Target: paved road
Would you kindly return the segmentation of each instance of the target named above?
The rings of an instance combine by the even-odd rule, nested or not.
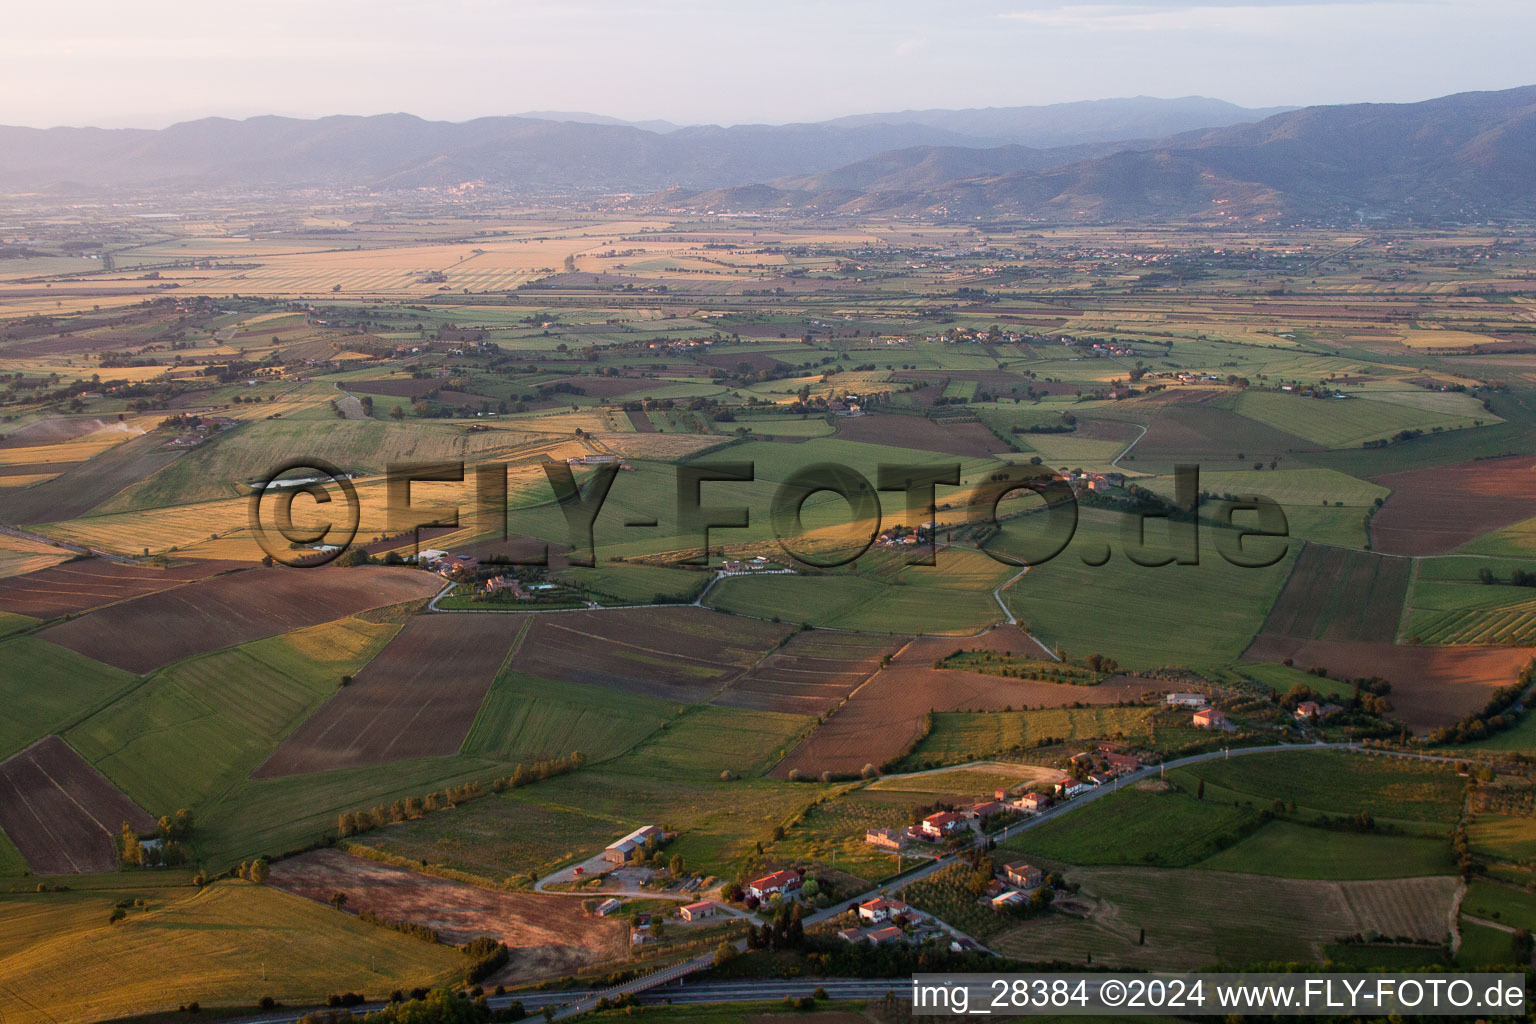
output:
[[[591,1011],[600,999],[634,995],[640,1002],[735,1002],[782,999],[785,995],[807,995],[819,985],[833,998],[880,998],[892,991],[899,999],[908,996],[904,979],[802,979],[778,981],[712,982],[682,986],[688,977],[708,969],[713,964],[713,952],[661,968],[628,982],[602,990],[527,993],[489,998],[496,1009],[520,1000],[531,1013],[549,1005],[559,1006],[552,1019],[564,1019]],[[1174,768],[1214,760],[1263,754],[1336,750],[1360,751],[1353,743],[1314,743],[1248,747],[1202,753],[1144,768],[1008,827],[991,837],[1000,842],[1060,817],[1124,787]],[[805,917],[806,926],[825,923],[844,911],[849,904],[900,892],[903,888],[958,861],[960,852],[943,855],[887,885],[880,886]],[[287,1024],[309,1011],[287,1011],[242,1019],[231,1024]],[[1454,761],[1459,759],[1431,755],[1397,754],[1427,760]],[[355,1008],[360,1011],[380,1008],[381,1003]],[[746,939],[736,941],[737,949],[746,949]],[[643,893],[648,898],[659,894]]]
[[[777,1001],[789,997],[808,996],[820,986],[833,999],[876,1000],[891,994],[903,1000],[911,996],[906,979],[803,978],[799,979],[759,979],[732,981],[707,981],[684,985],[676,981],[635,994],[639,1002],[652,1005]],[[540,1019],[535,1015],[546,1005],[560,1007],[573,1002],[596,1001],[604,993],[596,990],[533,991],[486,997],[492,1009],[502,1009],[519,1001],[534,1021]],[[322,1008],[287,1008],[259,1015],[226,1019],[226,1024],[289,1024],[302,1016]],[[352,1008],[355,1014],[381,1009],[386,1004],[374,1002]]]
[[[1313,744],[1284,744],[1213,751],[1189,756],[1139,770],[1008,827],[991,837],[1000,842],[1074,811],[1125,786],[1159,774],[1165,770],[1213,760],[1270,753],[1352,749],[1352,744],[1317,743]],[[590,1010],[604,996],[613,998],[627,994],[638,994],[706,969],[713,963],[712,955],[692,959],[589,997],[562,1009],[555,1017],[560,1019]],[[893,883],[875,888],[805,917],[804,924],[810,926],[827,922],[845,911],[849,904],[863,902],[878,896],[896,894],[912,883],[927,877],[957,862],[962,854],[958,852],[937,857],[929,864],[911,871]],[[736,942],[738,949],[746,949],[745,939]]]

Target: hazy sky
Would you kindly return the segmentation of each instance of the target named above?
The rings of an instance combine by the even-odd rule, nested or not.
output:
[[[951,0],[704,2],[669,0],[547,2],[352,0],[134,0],[56,0],[10,7],[0,36],[0,124],[157,127],[193,117],[405,112],[445,121],[531,110],[587,110],[632,119],[661,118],[687,123],[787,122],[904,108],[999,106],[1135,95],[1207,95],[1251,106],[1421,99],[1454,92],[1536,83],[1529,48],[1536,35],[1536,0]]]

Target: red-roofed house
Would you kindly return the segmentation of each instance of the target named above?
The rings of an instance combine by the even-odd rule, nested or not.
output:
[[[862,921],[873,924],[881,923],[889,920],[906,912],[908,908],[906,904],[900,901],[886,898],[876,898],[861,904],[859,908],[859,916]]]
[[[922,823],[922,829],[925,835],[932,837],[939,838],[950,836],[964,827],[966,822],[965,816],[955,812],[940,812],[927,816]]]
[[[877,945],[899,940],[903,937],[904,933],[900,928],[893,926],[883,928],[869,932],[866,937],[873,944]]]
[[[802,882],[801,876],[794,871],[779,871],[749,882],[748,893],[761,900],[776,895],[787,896],[800,889]]]

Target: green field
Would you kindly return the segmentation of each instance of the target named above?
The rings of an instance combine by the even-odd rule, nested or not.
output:
[[[1329,469],[1308,468],[1255,471],[1209,471],[1200,473],[1200,488],[1217,495],[1262,495],[1284,506],[1331,506],[1339,501],[1350,507],[1369,507],[1376,498],[1385,498],[1390,492],[1387,488]],[[1144,485],[1171,498],[1174,489],[1172,477],[1160,477]]]
[[[0,675],[0,699],[8,710],[0,719],[0,761],[44,736],[61,731],[118,696],[135,683],[135,676],[29,635],[0,642],[0,661],[6,668]]]
[[[1234,662],[1261,626],[1276,594],[1284,582],[1299,544],[1291,541],[1286,557],[1268,568],[1241,568],[1224,561],[1214,548],[1212,527],[1201,528],[1201,564],[1148,567],[1132,563],[1122,550],[1121,515],[1083,508],[1073,541],[1059,556],[1035,568],[1005,591],[1003,596],[1023,627],[1050,646],[1064,648],[1070,657],[1081,658],[1094,651],[1115,658],[1124,668],[1143,669],[1168,666],[1211,667]],[[1023,553],[1023,539],[1045,537],[1035,515],[1007,522],[996,549]],[[1153,521],[1147,528],[1148,544],[1156,549],[1159,526]],[[1107,563],[1094,567],[1083,560],[1101,558],[1106,546],[1113,552]]]
[[[706,586],[710,579],[709,573],[655,566],[627,564],[621,565],[604,564],[594,568],[571,567],[560,571],[559,576],[577,586],[603,603],[613,605],[639,604],[692,599]]]
[[[1465,582],[1428,581],[1421,579],[1415,582],[1410,599],[1410,610],[1405,632],[1408,637],[1417,637],[1421,643],[1448,645],[1518,645],[1536,643],[1536,589]]]
[[[1054,915],[1026,922],[988,943],[999,952],[1027,961],[1065,959],[1084,964],[1091,956],[1092,970],[1115,965],[1163,970],[1225,965],[1233,969],[1248,965],[1284,962],[1319,963],[1328,957],[1335,936],[1388,928],[1432,942],[1443,939],[1458,883],[1453,879],[1409,879],[1380,882],[1338,882],[1227,874],[1206,871],[1106,867],[1072,870],[1067,877],[1103,903],[1086,919]]]
[[[1461,906],[1462,913],[1514,927],[1536,931],[1536,895],[1524,889],[1485,880],[1474,880],[1469,885]]]
[[[1245,416],[1329,448],[1356,447],[1369,440],[1385,439],[1406,428],[1429,432],[1437,428],[1448,430],[1473,427],[1476,420],[1486,423],[1498,422],[1496,417],[1480,408],[1476,401],[1467,396],[1464,404],[1433,410],[1373,398],[1313,399],[1275,392],[1248,391],[1242,394],[1237,403],[1237,411]]]
[[[792,416],[783,415],[760,417],[737,417],[734,421],[717,423],[715,429],[722,433],[733,433],[739,428],[744,428],[753,434],[789,437],[819,437],[831,435],[835,429],[824,417]]]
[[[654,776],[704,781],[719,778],[723,771],[739,777],[759,777],[775,765],[815,721],[807,716],[709,706],[702,706],[666,722],[663,730],[655,733],[625,760],[626,768]]]
[[[103,504],[97,511],[114,512],[175,505],[241,494],[236,485],[271,472],[277,453],[301,452],[350,470],[381,474],[391,465],[414,462],[474,461],[530,441],[534,435],[506,428],[471,434],[458,425],[438,420],[339,420],[327,413],[323,431],[300,418],[255,421],[229,430],[180,457],[166,467]],[[377,395],[375,404],[383,411],[393,400]],[[327,387],[319,400],[327,406],[334,393]]]
[[[1198,863],[1204,869],[1286,877],[1341,880],[1408,877],[1455,874],[1456,866],[1448,843],[1440,839],[1371,834],[1313,828],[1286,821],[1271,821],[1242,841]]]
[[[826,788],[818,784],[787,784],[752,779],[695,781],[652,774],[644,768],[643,754],[638,753],[598,767],[568,774],[364,835],[356,841],[404,856],[459,868],[496,880],[549,869],[561,863],[591,856],[609,842],[644,824],[658,824],[682,834],[667,849],[680,854],[696,870],[732,878],[744,859],[755,855],[755,843],[770,843],[772,830],[814,800]]]
[[[1153,708],[1090,707],[971,713],[941,713],[933,716],[933,727],[902,764],[907,770],[931,763],[951,763],[1039,745],[1043,740],[1074,741],[1093,738],[1149,741],[1152,737]]]
[[[0,636],[7,636],[39,624],[42,621],[27,616],[13,613],[0,613]]]
[[[530,873],[538,877],[570,861],[585,859],[630,829],[606,815],[588,814],[578,807],[492,797],[360,835],[348,841],[352,844],[472,876],[492,885],[527,885]]]
[[[1257,812],[1212,799],[1198,800],[1190,793],[1176,791],[1158,792],[1145,783],[1100,797],[1089,804],[1018,835],[1003,844],[1006,849],[1071,865],[1148,865],[1183,867],[1197,864],[1218,851],[1237,843],[1260,822]]]
[[[1351,816],[1364,809],[1377,819],[1398,821],[1416,829],[1448,830],[1460,809],[1463,783],[1450,768],[1404,760],[1371,758],[1340,752],[1323,751],[1264,754],[1209,761],[1170,772],[1184,790],[1192,790],[1200,778],[1206,782],[1207,799],[1230,803],[1234,800],[1249,802],[1262,809],[1277,799],[1297,804],[1298,813]]]
[[[69,730],[65,737],[85,757],[153,815],[185,808],[195,808],[245,777],[267,757],[281,739],[336,691],[341,674],[353,674],[383,647],[398,627],[351,618],[293,632],[183,661],[150,677],[145,683]]]
[[[1283,695],[1298,685],[1304,685],[1316,692],[1337,697],[1350,697],[1353,692],[1353,685],[1342,681],[1316,676],[1296,668],[1274,663],[1243,662],[1237,669],[1241,674],[1269,687],[1275,693]]]
[[[473,781],[485,783],[510,773],[516,765],[461,755],[447,758],[430,758],[280,778],[252,780],[243,776],[196,809],[199,820],[191,842],[199,863],[219,871],[250,857],[303,848],[336,835],[337,815],[429,793]]]
[[[6,1021],[74,1024],[175,1009],[194,1000],[207,1010],[224,1007],[253,1012],[259,998],[269,995],[289,1005],[322,1004],[330,993],[354,990],[379,999],[392,990],[447,981],[467,964],[459,952],[364,923],[329,907],[272,889],[231,880],[203,889],[135,889],[130,882],[118,890],[0,896],[0,992],[6,993]],[[131,908],[123,922],[108,924],[108,916],[117,900],[143,898],[148,908]]]
[[[0,877],[14,877],[29,874],[29,866],[20,853],[4,832],[0,830]]]
[[[943,555],[938,556],[940,566],[926,569],[914,567],[903,580],[888,582],[845,573],[817,576],[770,575],[730,577],[712,589],[705,604],[716,609],[791,622],[804,622],[819,627],[894,634],[929,633],[972,633],[1002,619],[1002,613],[990,593],[963,582],[948,586],[942,573]]]
[[[1473,852],[1500,860],[1519,862],[1536,860],[1536,818],[1480,812],[1467,828],[1469,844]]]
[[[1456,966],[1463,968],[1481,968],[1514,964],[1513,935],[1502,930],[1462,919],[1458,922],[1463,941],[1455,957]]]
[[[461,748],[463,754],[512,762],[527,762],[552,759],[580,750],[589,762],[608,760],[627,751],[674,718],[679,706],[666,701],[583,684],[543,679],[504,669],[495,680]]]

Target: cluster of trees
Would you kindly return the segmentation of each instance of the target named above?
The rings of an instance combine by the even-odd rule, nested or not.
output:
[[[436,811],[450,808],[482,797],[488,792],[498,793],[577,770],[584,762],[584,755],[578,750],[559,758],[534,762],[530,765],[519,763],[511,775],[493,779],[489,786],[477,780],[418,797],[409,797],[355,812],[344,812],[338,816],[338,833],[342,837],[363,833],[389,824],[411,820]]]
[[[1519,708],[1526,693],[1536,681],[1536,659],[1531,659],[1521,671],[1515,683],[1496,690],[1482,710],[1465,717],[1454,725],[1434,730],[1428,737],[1430,743],[1438,745],[1474,742],[1513,727],[1519,720]]]
[[[802,919],[804,914],[801,905],[796,902],[786,902],[780,904],[772,920],[764,923],[760,928],[754,926],[747,934],[748,949],[774,951],[800,948],[804,946],[806,937]]]
[[[1096,674],[1112,675],[1118,671],[1119,667],[1115,659],[1104,656],[1097,653],[1092,653],[1086,658],[1084,663],[1086,667]]]
[[[268,880],[270,873],[270,862],[265,858],[258,858],[253,861],[241,863],[236,870],[236,876],[256,884],[263,884]]]
[[[1423,435],[1424,431],[1419,429],[1404,429],[1394,434],[1389,438],[1364,441],[1362,447],[1370,449],[1381,448],[1415,439]]]
[[[416,988],[407,993],[402,990],[392,992],[384,1008],[361,1017],[354,1014],[351,1009],[367,1001],[361,993],[333,994],[328,1000],[329,1009],[299,1017],[299,1024],[397,1024],[492,1024],[521,1021],[528,1017],[522,1002],[514,1002],[502,1009],[492,1011],[481,988],[475,986],[463,994],[447,989]]]
[[[510,956],[510,950],[504,943],[489,937],[481,937],[468,941],[459,948],[474,961],[466,971],[463,983],[467,986],[475,985],[494,974],[507,964]]]
[[[181,430],[196,429],[206,425],[212,430],[219,430],[219,424],[205,420],[198,414],[175,414],[161,420],[157,426],[162,429]]]
[[[154,835],[142,838],[128,822],[123,822],[120,837],[120,855],[124,864],[142,867],[176,866],[186,862],[182,844],[191,834],[194,822],[192,811],[181,809],[172,816],[163,816],[158,820]]]
[[[1509,582],[1511,586],[1524,587],[1536,587],[1536,573],[1520,569],[1514,569],[1511,574]],[[1490,569],[1485,567],[1478,570],[1478,580],[1485,585],[1496,585],[1502,581]]]
[[[434,929],[418,923],[385,918],[368,909],[363,909],[358,916],[361,921],[417,938],[435,944],[440,942],[439,933]],[[339,910],[345,904],[345,894],[339,892],[332,895],[331,903]]]

